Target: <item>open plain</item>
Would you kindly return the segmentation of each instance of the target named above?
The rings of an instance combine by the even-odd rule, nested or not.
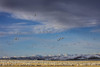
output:
[[[36,60],[0,60],[0,66],[5,67],[21,67],[19,66],[24,67],[32,67],[30,66],[35,67],[33,66],[37,67],[41,67],[39,66],[44,67],[52,67],[50,66],[55,67],[100,67],[100,61],[50,61]]]

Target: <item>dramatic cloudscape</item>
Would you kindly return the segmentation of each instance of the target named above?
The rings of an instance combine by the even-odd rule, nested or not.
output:
[[[77,54],[100,53],[100,0],[0,0],[0,57],[5,56],[22,56],[41,55],[49,55],[66,54]]]

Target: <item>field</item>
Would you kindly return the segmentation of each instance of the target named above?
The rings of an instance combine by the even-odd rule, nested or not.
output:
[[[33,66],[38,67],[52,67],[50,66],[55,67],[100,67],[100,61],[44,61],[40,60],[42,61],[34,60],[0,60],[0,67],[35,67]]]
[[[100,67],[100,66],[0,66],[1,67]]]

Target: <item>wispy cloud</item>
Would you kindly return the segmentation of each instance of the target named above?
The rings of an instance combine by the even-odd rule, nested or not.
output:
[[[38,21],[42,24],[40,25],[31,26],[32,30],[36,33],[43,32],[41,33],[46,33],[43,31],[55,32],[62,31],[73,28],[82,27],[88,27],[100,25],[100,19],[99,19],[100,17],[99,0],[96,0],[94,3],[94,0],[91,0],[91,3],[90,0],[86,0],[82,1],[78,0],[72,1],[74,0],[65,0],[67,1],[63,0],[8,0],[10,1],[6,0],[0,0],[0,11],[3,12],[7,12],[13,15],[11,16],[18,19],[23,19],[27,20]],[[24,26],[16,26],[14,27],[18,29],[17,30],[20,28],[26,27],[25,28],[27,27]],[[12,27],[14,26],[9,26]]]
[[[100,29],[95,29],[90,32],[100,32]]]

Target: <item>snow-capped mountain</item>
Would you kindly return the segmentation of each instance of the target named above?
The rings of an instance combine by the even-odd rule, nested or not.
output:
[[[60,54],[62,55],[57,55],[51,56],[47,55],[49,56],[36,55],[36,56],[22,57],[11,57],[7,58],[9,57],[3,58],[5,57],[1,58],[0,59],[6,59],[13,60],[11,59],[16,60],[100,60],[100,54],[82,54],[78,55],[80,54],[68,55],[64,55]]]

